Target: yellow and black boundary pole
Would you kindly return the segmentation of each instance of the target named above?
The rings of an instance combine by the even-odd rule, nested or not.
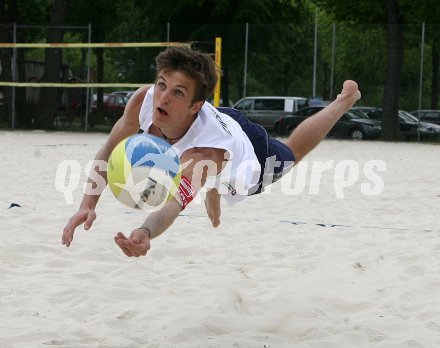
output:
[[[217,73],[217,77],[218,77],[216,86],[214,92],[214,106],[216,107],[220,106],[220,98],[221,76],[221,64],[222,42],[222,38],[218,37],[217,36],[215,43],[215,60]]]

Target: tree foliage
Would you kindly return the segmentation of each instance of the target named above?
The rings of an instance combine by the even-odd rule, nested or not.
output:
[[[53,120],[59,107],[60,101],[57,88],[45,88],[41,90],[38,106],[38,115],[35,120],[37,128],[38,127],[49,129],[53,127]],[[54,0],[51,10],[50,23],[47,33],[47,42],[52,43],[56,43],[63,42],[64,33],[65,31],[64,27],[66,19],[67,4],[67,0]],[[45,50],[44,73],[43,72],[42,82],[59,82],[62,63],[62,50],[59,48],[49,48]]]
[[[387,0],[394,8],[395,22],[390,28],[390,13],[381,1],[348,2],[340,0],[208,0],[108,0],[77,0],[68,2],[65,25],[92,27],[92,42],[162,42],[167,40],[193,43],[194,48],[213,53],[215,36],[223,38],[222,64],[222,98],[236,100],[246,94],[288,95],[311,96],[312,88],[315,6],[318,5],[317,93],[325,99],[332,99],[339,91],[344,79],[353,79],[359,82],[363,95],[361,103],[376,106],[383,105],[388,118],[384,125],[392,139],[396,134],[396,111],[400,106],[415,109],[418,100],[421,22],[426,22],[425,72],[423,81],[424,103],[438,104],[439,31],[435,24],[440,12],[434,0],[417,3],[407,0]],[[124,82],[151,83],[155,77],[154,59],[161,48],[128,48],[124,49],[93,49],[92,69],[96,72],[96,82]],[[4,0],[0,5],[0,19],[5,23],[50,25],[54,0]],[[82,80],[87,76],[86,61],[87,49],[67,50],[63,50],[63,62],[70,66],[74,75]],[[47,29],[19,29],[17,38],[19,42],[47,41]],[[1,50],[2,80],[11,80],[10,58],[11,50]],[[88,30],[67,30],[63,39],[72,42],[87,42]],[[20,70],[26,57],[43,57],[40,50],[21,50],[18,57]],[[3,42],[11,41],[10,25],[6,31],[0,31]],[[246,22],[249,26],[247,58],[245,63],[245,44]],[[389,40],[401,37],[402,42]],[[389,28],[397,29],[392,36]],[[243,86],[246,73],[246,92]],[[10,89],[5,90],[6,98]]]
[[[5,0],[0,3],[0,42],[13,42],[13,26],[22,23],[35,26],[47,24],[48,12],[50,5],[50,0]],[[30,119],[27,115],[29,109],[26,103],[26,95],[24,89],[16,89],[16,109],[18,117],[15,121],[15,126],[26,127],[30,125]],[[0,50],[0,81],[12,81],[12,71],[11,67],[12,54],[12,50],[8,49]],[[39,28],[22,28],[16,31],[16,41],[19,42],[33,41],[44,37],[44,31]],[[3,88],[4,103],[3,109],[0,113],[7,115],[7,121],[8,125],[12,125],[12,88]],[[23,81],[25,75],[24,62],[27,49],[17,50],[17,68],[15,77],[17,81]]]
[[[408,30],[409,24],[416,22],[420,23],[425,20],[434,20],[432,14],[427,15],[432,7],[438,18],[439,11],[437,6],[434,1],[429,0],[421,4],[410,0],[387,0],[385,4],[373,0],[360,2],[348,2],[340,0],[316,0],[317,4],[327,9],[339,21],[350,21],[358,25],[364,25],[365,23],[386,26],[387,38],[386,50],[387,54],[387,59],[383,93],[383,103],[384,114],[382,138],[386,140],[395,140],[399,138],[399,117],[398,119],[399,100],[403,95],[401,87],[402,80],[405,82],[404,70],[404,56],[405,30]],[[434,75],[432,87],[433,93],[433,99],[438,93],[438,76]],[[438,60],[435,49],[433,52],[433,71],[438,71]],[[361,66],[367,66],[356,60],[354,61]],[[435,47],[435,39],[433,39],[433,46]]]

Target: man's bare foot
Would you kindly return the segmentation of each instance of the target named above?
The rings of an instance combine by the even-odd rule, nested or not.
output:
[[[210,189],[206,194],[205,205],[208,216],[212,222],[212,226],[215,227],[219,226],[220,222],[221,209],[220,204],[220,196],[217,190],[215,189]]]
[[[361,98],[361,94],[358,88],[358,84],[354,81],[350,80],[346,80],[343,85],[342,91],[341,92],[337,97],[337,99],[347,99],[347,108],[351,107]]]

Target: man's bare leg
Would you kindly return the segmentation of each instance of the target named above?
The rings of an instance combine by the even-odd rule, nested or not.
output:
[[[213,227],[217,227],[220,223],[221,208],[220,205],[220,194],[219,194],[217,189],[211,189],[206,193],[205,204],[206,209],[208,216],[210,219],[212,223]]]
[[[316,114],[308,118],[301,123],[284,142],[292,151],[295,156],[295,163],[297,163],[301,160],[320,143],[343,114],[352,107],[361,96],[357,83],[350,80],[344,82],[342,91],[332,103]]]

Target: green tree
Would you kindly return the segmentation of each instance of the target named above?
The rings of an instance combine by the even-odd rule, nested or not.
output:
[[[0,42],[12,42],[13,35],[12,32],[12,25],[17,19],[18,13],[16,0],[11,0],[0,3],[0,23],[2,23],[0,27]],[[0,78],[1,81],[12,81],[12,76],[11,64],[12,56],[12,50],[8,49],[2,49],[0,52],[1,69]],[[2,88],[4,97],[4,114],[8,115],[8,124],[12,126],[12,90],[9,88]]]
[[[53,127],[53,119],[60,103],[59,98],[59,90],[55,88],[42,88],[38,104],[38,115],[36,119],[36,128],[42,128],[49,129]],[[64,33],[64,28],[62,28],[65,24],[66,18],[67,0],[54,0],[51,11],[50,23],[51,25],[48,30],[47,39],[47,43],[59,43],[63,41]],[[49,48],[45,50],[45,56],[44,71],[42,79],[43,82],[59,82],[62,63],[62,50],[58,48]]]
[[[169,0],[155,0],[148,3],[141,11],[145,11],[146,15],[154,13],[154,17],[150,18],[151,24],[164,25],[171,22],[171,41],[197,41],[197,47],[209,52],[214,52],[214,43],[215,37],[222,37],[223,44],[222,67],[223,72],[222,83],[222,98],[227,101],[232,93],[236,98],[241,97],[243,86],[245,34],[245,22],[250,24],[248,67],[249,90],[255,92],[263,90],[273,90],[279,94],[289,93],[293,88],[298,86],[303,70],[299,68],[308,58],[302,49],[310,43],[304,36],[302,28],[307,22],[310,15],[310,8],[306,1],[276,0],[256,0],[252,1],[240,0],[235,1],[225,0],[184,0],[177,2]],[[235,86],[232,92],[229,86]]]
[[[399,138],[398,105],[398,100],[400,92],[400,78],[402,69],[403,55],[403,35],[401,9],[397,4],[397,0],[386,0],[385,9],[382,3],[373,1],[355,2],[348,2],[340,0],[316,0],[319,5],[333,14],[335,18],[341,21],[351,21],[358,24],[367,21],[371,23],[387,23],[387,46],[388,50],[387,63],[387,70],[384,89],[383,102],[383,108],[384,112],[382,137],[386,140],[395,140]]]
[[[431,50],[431,73],[432,71],[430,89],[430,107],[433,109],[439,109],[440,77],[440,25],[438,24],[440,15],[440,9],[437,1],[431,0],[427,0],[420,3],[421,21],[422,22],[426,23],[426,32],[427,42],[430,46]]]
[[[13,42],[13,25],[19,26],[20,24],[35,25],[45,25],[48,14],[49,4],[49,0],[5,0],[0,3],[0,42]],[[32,120],[29,115],[26,100],[26,89],[22,88],[15,88],[16,96],[15,102],[16,112],[15,127],[28,127],[32,126]],[[12,49],[8,48],[0,49],[1,72],[0,77],[0,81],[12,81],[12,71],[11,67],[12,53]],[[18,27],[16,31],[16,42],[32,42],[42,36],[42,30],[35,28],[26,28]],[[30,49],[21,48],[16,50],[16,77],[18,81],[25,82],[25,58],[26,54]],[[6,115],[9,126],[12,126],[12,87],[4,87],[3,90],[5,100],[3,114]]]
[[[110,37],[113,30],[120,22],[117,10],[118,0],[97,0],[91,1],[85,0],[69,1],[67,23],[74,25],[88,26],[90,23],[92,26],[92,36],[91,41],[95,43],[107,42]],[[105,59],[104,55],[106,51],[104,48],[95,48],[94,53],[96,57],[96,82],[101,83],[105,82]],[[98,113],[102,114],[103,110],[103,88],[98,88],[97,92],[97,103]],[[87,32],[83,32],[80,36],[83,42],[87,42]],[[83,54],[85,57],[85,50]],[[141,3],[138,5],[141,7]]]
[[[417,47],[420,40],[419,32],[422,22],[427,22],[427,41],[431,49],[431,74],[426,74],[427,78],[431,79],[431,107],[438,108],[439,81],[440,37],[437,24],[440,13],[437,1],[429,0],[419,3],[408,0],[387,0],[384,7],[382,3],[375,1],[353,2],[347,2],[340,0],[317,0],[318,4],[333,14],[341,21],[354,23],[358,25],[364,23],[381,23],[386,27],[387,35],[387,50],[386,77],[384,82],[383,105],[384,112],[383,133],[383,139],[388,140],[398,139],[399,129],[398,120],[399,96],[402,97],[402,79],[406,86],[404,94],[407,98],[409,91],[419,87],[412,82],[419,79],[408,79],[418,64],[415,59],[419,52],[411,52],[413,47]],[[413,54],[409,62],[404,65],[410,69],[403,70],[404,62],[404,44],[413,44],[405,53]]]

